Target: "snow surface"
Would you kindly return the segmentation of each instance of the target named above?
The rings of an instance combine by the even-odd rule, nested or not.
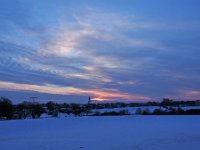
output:
[[[186,106],[184,107],[180,107],[184,110],[195,109],[200,109],[200,106]]]
[[[97,112],[103,113],[106,112],[110,112],[114,111],[115,112],[120,112],[122,110],[126,110],[131,114],[136,114],[137,109],[140,108],[142,111],[147,110],[150,112],[152,112],[156,109],[168,110],[166,108],[158,106],[141,106],[139,107],[130,107],[114,108],[110,108],[98,109],[94,109],[90,112],[93,112],[90,114]],[[200,106],[186,106],[184,107],[180,107],[184,110],[195,109],[200,109]],[[170,107],[172,108],[176,108],[176,109],[179,107]]]
[[[136,114],[136,110],[139,108],[143,111],[148,109],[150,113],[151,112],[152,112],[156,109],[164,109],[164,108],[157,106],[143,106],[139,107],[129,107],[115,108],[111,108],[97,109],[93,109],[92,111],[93,113],[98,112],[102,113],[107,112],[112,112],[112,111],[116,112],[120,112],[122,110],[126,110],[131,114]]]
[[[87,150],[200,150],[200,116],[145,116],[135,115],[133,116],[101,117],[76,117],[56,118],[38,119],[34,120],[30,119],[26,120],[0,121],[0,150],[78,150],[82,149]]]

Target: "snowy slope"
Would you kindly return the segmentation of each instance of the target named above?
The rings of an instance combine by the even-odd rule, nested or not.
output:
[[[92,110],[93,113],[98,112],[102,113],[107,112],[112,112],[112,111],[116,112],[120,112],[122,110],[126,110],[131,114],[136,114],[136,110],[139,108],[143,111],[145,110],[149,110],[147,111],[152,112],[156,109],[162,109],[166,110],[164,108],[157,106],[140,106],[142,107],[131,107],[117,108],[112,108],[98,109]]]
[[[0,121],[0,150],[78,150],[82,149],[87,150],[200,150],[200,116],[119,116],[117,117],[77,117],[55,118],[32,120],[4,121]]]
[[[141,107],[132,107],[116,108],[110,108],[100,109],[96,109],[92,110],[92,113],[98,112],[102,113],[107,112],[112,112],[112,111],[116,112],[120,112],[122,110],[129,110],[127,111],[131,114],[136,114],[136,110],[139,108],[143,111],[145,110],[149,110],[147,111],[152,112],[156,109],[159,109],[166,110],[166,108],[157,106],[139,106]],[[188,106],[184,107],[180,107],[184,110],[195,109],[200,109],[200,106]],[[177,107],[171,107],[174,108],[179,108]]]

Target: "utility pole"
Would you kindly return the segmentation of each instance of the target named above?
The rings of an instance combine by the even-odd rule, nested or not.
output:
[[[39,97],[30,97],[31,102],[35,103],[37,98]]]

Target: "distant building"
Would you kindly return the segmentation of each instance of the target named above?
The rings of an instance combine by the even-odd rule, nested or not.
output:
[[[200,106],[200,100],[196,100],[198,101],[195,101],[195,105],[198,106]]]

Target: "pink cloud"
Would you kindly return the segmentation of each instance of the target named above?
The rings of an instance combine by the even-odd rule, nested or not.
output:
[[[3,81],[0,81],[0,88],[1,90],[20,91],[34,91],[42,93],[52,94],[63,95],[89,95],[95,98],[92,99],[95,100],[99,100],[97,101],[106,100],[126,100],[130,101],[139,100],[151,100],[151,98],[145,96],[137,95],[126,93],[124,93],[115,89],[85,89],[72,87],[68,87],[58,86],[50,84],[42,85],[23,84]]]

